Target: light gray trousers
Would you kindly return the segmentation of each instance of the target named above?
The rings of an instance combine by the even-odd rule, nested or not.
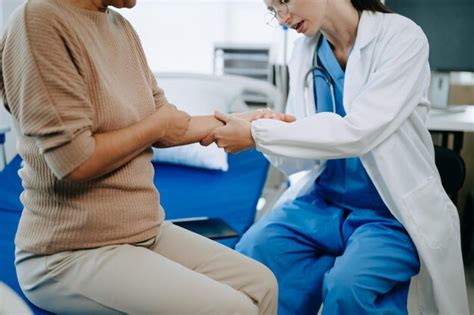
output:
[[[72,314],[115,314],[119,313],[138,314],[276,314],[278,294],[276,279],[265,266],[222,245],[169,223],[165,222],[158,237],[143,243],[131,245],[113,245],[92,249],[68,251],[49,255],[39,255],[17,250],[16,257],[16,267],[21,288],[30,301],[41,308],[55,313]]]

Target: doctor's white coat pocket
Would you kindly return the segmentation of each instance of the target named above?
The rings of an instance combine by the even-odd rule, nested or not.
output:
[[[429,177],[427,181],[403,197],[403,202],[410,220],[416,232],[425,243],[425,244],[434,249],[444,247],[450,239],[454,238],[459,229],[459,224],[457,210],[442,187],[441,183],[433,177]]]

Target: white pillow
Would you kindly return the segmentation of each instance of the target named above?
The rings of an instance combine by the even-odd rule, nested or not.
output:
[[[201,168],[225,171],[228,171],[228,165],[227,154],[224,150],[217,147],[214,143],[206,147],[202,146],[198,143],[194,143],[192,144],[169,148],[153,148],[153,153],[152,162],[159,162],[177,164]]]

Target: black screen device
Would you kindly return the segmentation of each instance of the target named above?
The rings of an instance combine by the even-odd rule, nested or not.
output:
[[[473,38],[474,30],[474,0],[386,0],[385,4],[392,10],[411,19],[422,28],[428,39],[429,43],[429,62],[432,70],[444,72],[455,71],[463,71],[474,72],[474,42]]]
[[[236,237],[240,235],[230,226],[226,222],[219,218],[201,218],[199,219],[188,219],[190,220],[183,219],[171,220],[172,223],[183,228],[206,237],[214,240],[219,239]]]

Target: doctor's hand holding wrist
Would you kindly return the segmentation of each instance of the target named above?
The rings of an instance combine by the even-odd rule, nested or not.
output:
[[[219,120],[226,124],[225,125],[216,129],[200,142],[201,144],[206,146],[214,142],[216,143],[218,147],[222,148],[229,153],[237,153],[255,147],[255,142],[251,133],[251,122],[258,119],[276,119],[285,122],[292,122],[296,120],[294,116],[274,112],[269,109],[255,111],[235,114],[224,114],[218,111],[215,112],[215,117]]]
[[[274,119],[279,120],[285,122],[293,122],[297,119],[295,117],[283,113],[275,112],[268,108],[264,108],[266,109],[259,109],[257,110],[240,113],[235,113],[231,115],[233,115],[248,121],[249,122],[260,119]]]
[[[255,147],[255,143],[251,133],[251,122],[236,115],[228,115],[215,111],[215,117],[226,124],[224,126],[217,128],[207,137],[201,141],[201,145],[208,145],[213,142],[215,142],[219,148],[223,148],[227,153],[236,153]]]

